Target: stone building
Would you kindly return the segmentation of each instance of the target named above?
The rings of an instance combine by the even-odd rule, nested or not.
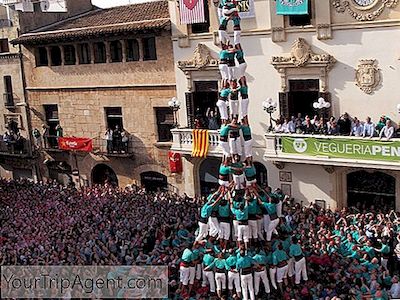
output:
[[[393,207],[400,208],[400,172],[397,140],[384,144],[372,138],[369,142],[355,137],[312,137],[267,133],[269,125],[269,115],[263,111],[262,102],[271,97],[279,105],[272,117],[276,119],[280,114],[287,118],[298,113],[312,115],[323,112],[313,110],[313,103],[321,97],[332,105],[324,114],[338,117],[347,112],[363,121],[369,115],[376,124],[380,116],[385,115],[395,121],[399,120],[397,89],[400,76],[400,6],[397,1],[362,0],[337,1],[321,0],[309,0],[309,14],[302,16],[277,15],[276,1],[250,1],[250,7],[254,8],[247,18],[242,18],[242,44],[248,66],[246,74],[249,87],[249,112],[254,140],[254,158],[261,183],[281,188],[291,195],[298,202],[318,201],[321,205],[332,208],[353,205],[365,199],[372,203],[389,203]],[[173,150],[184,155],[185,191],[192,195],[205,191],[216,184],[218,165],[222,152],[218,145],[218,132],[210,131],[210,147],[207,159],[191,158],[193,139],[191,128],[196,113],[204,114],[207,107],[215,108],[218,94],[219,75],[218,68],[218,24],[217,11],[212,1],[205,1],[207,20],[205,24],[180,25],[178,5],[171,0],[170,7],[178,98],[185,104],[179,112],[182,128],[173,132]],[[369,155],[369,147],[375,147],[380,154]],[[344,144],[346,153],[338,153],[344,151],[338,144]]]
[[[105,9],[94,9],[23,34],[13,41],[13,45],[22,45],[23,49],[26,78],[26,88],[32,120],[32,127],[41,130],[45,124],[49,134],[41,156],[39,176],[53,178],[65,182],[72,179],[81,185],[103,182],[107,180],[123,186],[127,184],[144,184],[150,187],[177,188],[182,178],[169,174],[168,153],[172,137],[170,131],[173,124],[173,114],[167,102],[176,95],[170,20],[167,1],[160,1]],[[59,150],[57,146],[57,125],[62,127],[64,136],[75,137],[84,137],[93,139],[94,149],[92,153],[74,153]],[[106,130],[110,128],[115,131],[117,125],[126,131],[128,137],[127,148],[121,148],[121,141],[114,143],[114,149],[107,149]]]

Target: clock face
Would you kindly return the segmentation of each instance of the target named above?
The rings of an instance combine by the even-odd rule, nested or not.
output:
[[[356,4],[362,7],[366,7],[371,5],[375,2],[377,1],[375,0],[353,0],[355,4]]]

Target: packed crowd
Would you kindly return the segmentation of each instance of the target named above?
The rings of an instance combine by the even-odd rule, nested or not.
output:
[[[275,120],[276,124],[274,128],[274,132],[281,133],[311,134],[332,135],[352,136],[368,138],[376,137],[388,139],[396,137],[400,137],[400,129],[388,116],[381,116],[379,120],[376,124],[372,122],[371,118],[369,117],[363,122],[356,117],[352,117],[347,113],[345,113],[338,119],[332,116],[328,121],[316,114],[312,119],[307,115],[303,118],[300,112],[296,117],[292,116],[290,120],[282,116]]]

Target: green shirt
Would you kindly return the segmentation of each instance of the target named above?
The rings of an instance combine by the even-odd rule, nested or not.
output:
[[[273,263],[274,265],[278,265],[279,263],[283,261],[287,261],[289,258],[286,253],[285,251],[281,250],[277,249],[279,250],[274,251],[273,254]]]
[[[220,217],[229,217],[230,215],[230,206],[228,202],[225,206],[219,205],[218,208],[218,213]]]
[[[254,260],[250,257],[246,255],[245,256],[241,256],[239,255],[237,259],[236,268],[238,270],[239,270],[252,267]]]
[[[185,249],[183,253],[181,258],[182,260],[183,261],[187,263],[191,263],[193,260],[193,254],[192,250],[189,249]]]
[[[254,254],[253,259],[257,264],[262,265],[264,266],[268,264],[267,260],[267,256],[263,254],[259,253],[255,255]]]
[[[228,125],[223,125],[220,130],[220,136],[224,137],[228,137],[229,135],[230,126]]]
[[[208,254],[208,253],[204,255],[203,259],[203,263],[205,267],[206,267],[210,266],[213,262],[215,258],[210,254]]]
[[[229,97],[230,93],[231,93],[231,89],[229,88],[225,88],[227,89],[222,89],[220,92],[220,96],[221,98],[225,98]]]
[[[256,170],[254,166],[248,166],[244,168],[245,175],[248,179],[249,178],[256,176]]]
[[[381,253],[385,254],[389,254],[390,252],[390,247],[388,245],[382,244],[380,251]]]
[[[212,204],[209,202],[208,202],[204,204],[201,209],[200,214],[201,218],[208,218],[210,216],[213,209]]]
[[[236,268],[237,258],[235,254],[231,255],[226,259],[226,266],[227,270],[235,269]]]
[[[256,200],[254,199],[253,199],[248,202],[248,213],[253,215],[257,214],[258,210],[258,204]]]
[[[215,268],[219,269],[227,269],[226,260],[224,259],[215,258],[213,262],[209,265],[209,268],[217,267]]]
[[[276,204],[267,202],[264,202],[263,204],[269,215],[271,215],[276,214],[277,210],[276,212]]]
[[[219,174],[221,175],[225,175],[225,176],[230,174],[231,172],[231,168],[228,166],[224,166],[226,165],[221,164],[219,170]]]
[[[233,207],[231,209],[232,213],[235,215],[236,219],[236,220],[241,221],[247,221],[248,219],[248,208],[246,205],[243,210],[237,209]]]
[[[243,135],[244,136],[251,136],[251,130],[249,126],[247,126],[243,125],[241,128]]]
[[[301,248],[299,244],[292,244],[289,248],[289,255],[292,257],[303,255],[302,249]]]

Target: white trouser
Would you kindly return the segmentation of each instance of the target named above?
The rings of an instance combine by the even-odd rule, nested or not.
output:
[[[244,241],[246,243],[250,242],[249,241],[249,226],[247,225],[240,225],[239,223],[238,228],[238,234],[237,239],[239,242]]]
[[[247,141],[244,141],[244,148],[245,158],[252,157],[252,153],[253,139],[251,139]]]
[[[270,293],[270,287],[268,277],[265,269],[264,271],[256,272],[254,274],[254,285],[255,295],[258,295],[260,286],[260,281],[262,280],[265,290],[266,293]]]
[[[180,266],[180,282],[185,286],[189,285],[190,273],[189,267]]]
[[[270,218],[268,214],[264,214],[263,217],[264,230],[265,234],[268,232],[269,222],[270,224]]]
[[[245,188],[245,176],[246,175],[242,174],[239,175],[233,174],[234,186],[235,190],[240,190]]]
[[[248,113],[249,99],[247,98],[242,98],[240,105],[240,119],[242,119],[248,115]]]
[[[226,44],[227,44],[228,40],[230,43],[230,39],[229,36],[226,31],[222,30],[218,30],[218,36],[221,43]]]
[[[202,286],[205,287],[209,284],[210,292],[214,293],[216,289],[215,288],[215,280],[213,271],[204,271],[203,269],[203,279]]]
[[[228,273],[228,288],[231,292],[233,289],[234,286],[236,291],[237,292],[241,292],[240,283],[240,277],[238,272],[234,272],[230,271]]]
[[[245,76],[245,74],[247,67],[247,63],[245,62],[240,64],[236,67],[235,68],[235,78],[238,79],[239,79]]]
[[[239,30],[235,30],[234,33],[234,45],[240,44],[241,31]]]
[[[196,265],[196,270],[195,279],[197,280],[201,280],[202,278],[202,265],[203,264],[199,263],[197,264]]]
[[[230,184],[230,182],[228,181],[224,181],[220,179],[219,178],[218,183],[220,186],[228,187]]]
[[[218,19],[220,20],[223,16],[223,9],[219,7],[217,9]]]
[[[222,291],[226,289],[226,277],[225,273],[220,273],[216,272],[215,275],[216,287],[217,291]]]
[[[263,226],[263,218],[259,218],[261,219],[257,219],[257,228],[258,236],[259,240],[264,240],[264,236],[263,235],[264,231]]]
[[[256,179],[249,181],[246,179],[246,187],[250,187],[257,183],[257,180]]]
[[[248,293],[250,293],[250,298],[251,300],[255,300],[254,288],[253,283],[253,278],[252,274],[249,274],[245,275],[241,275],[241,284],[242,294],[243,300],[247,300],[248,298]]]
[[[388,259],[381,257],[381,265],[387,270]]]
[[[219,64],[219,69],[222,79],[227,80],[229,79],[229,69],[227,64],[221,63],[223,64]]]
[[[194,282],[194,281],[196,274],[196,268],[195,266],[191,267],[193,266],[189,267],[189,273],[190,271],[189,278],[189,283],[191,286]]]
[[[304,257],[303,258],[296,262],[295,263],[295,284],[300,284],[301,277],[305,281],[309,280],[308,279],[306,265],[306,261]]]
[[[270,220],[268,227],[267,235],[266,239],[268,240],[266,241],[271,241],[272,237],[272,234],[275,230],[279,223],[279,218],[278,218],[274,220]]]
[[[229,142],[219,141],[219,144],[222,150],[224,156],[229,157],[231,150],[230,152]]]
[[[222,120],[228,120],[229,118],[228,114],[227,105],[226,101],[222,100],[218,100],[216,104],[219,110],[220,115]]]
[[[239,224],[237,220],[233,220],[233,240],[236,241],[238,237],[238,228]]]
[[[239,100],[229,100],[230,115],[235,116],[239,115]]]
[[[249,237],[253,239],[257,239],[258,237],[258,229],[257,220],[250,220],[248,221],[249,225]]]
[[[295,275],[295,259],[293,258],[289,258],[288,263],[288,276],[291,277]]]
[[[225,222],[221,222],[219,223],[220,229],[220,233],[219,238],[225,240],[230,240],[230,238],[231,228],[230,223]]]
[[[283,203],[282,201],[278,201],[280,202],[276,204],[277,215],[279,219],[280,218],[283,216],[282,213],[282,209]]]
[[[274,268],[270,268],[269,271],[270,278],[271,282],[271,286],[272,285],[274,289],[277,289],[276,279],[276,275],[277,269],[275,266]]]
[[[242,154],[242,150],[241,141],[240,137],[236,137],[238,138],[229,138],[229,142],[231,153],[232,155],[237,154],[241,156]]]
[[[205,224],[201,222],[198,222],[199,227],[199,231],[197,237],[196,236],[196,241],[200,241],[205,239],[206,237],[207,239],[209,227],[208,224]]]
[[[282,283],[284,278],[287,278],[288,267],[286,264],[286,266],[279,268],[278,267],[276,273],[277,279],[277,283]]]
[[[219,223],[217,218],[215,217],[209,217],[209,235],[213,237],[217,237],[219,235],[220,231]]]
[[[237,67],[229,67],[228,65],[228,71],[229,75],[228,76],[228,80],[232,81],[232,80],[236,79],[235,76],[235,68]]]

